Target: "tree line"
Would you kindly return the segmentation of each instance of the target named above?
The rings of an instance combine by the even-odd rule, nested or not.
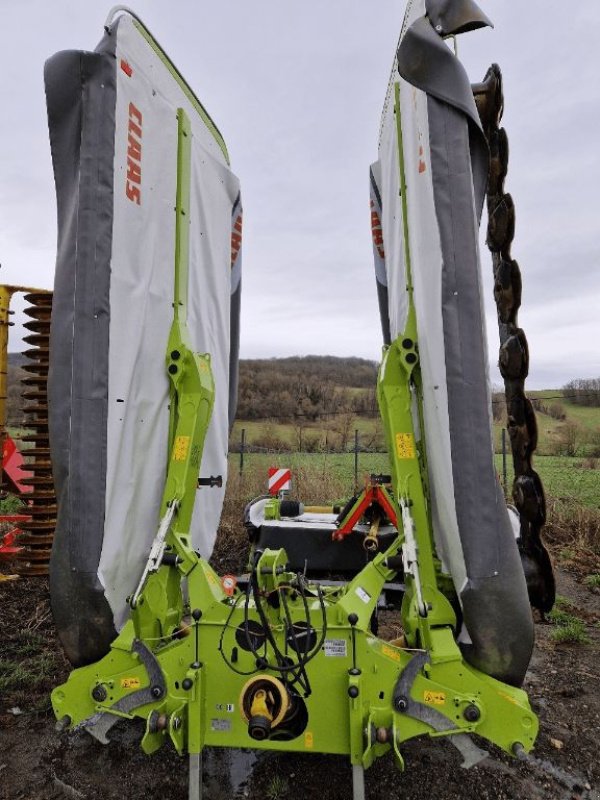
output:
[[[600,377],[588,379],[574,379],[565,384],[562,388],[563,397],[576,405],[592,407],[600,407]]]
[[[377,363],[365,359],[324,356],[306,356],[285,358],[240,360],[237,418],[242,420],[263,419],[277,419],[283,421],[291,421],[295,419],[315,420],[330,415],[342,415],[348,413],[363,415],[374,413],[377,408],[375,389],[377,374]]]

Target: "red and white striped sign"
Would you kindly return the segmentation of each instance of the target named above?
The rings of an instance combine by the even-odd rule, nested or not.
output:
[[[291,490],[291,470],[286,468],[269,468],[268,473],[269,478],[268,483],[269,493],[276,496],[280,491]]]

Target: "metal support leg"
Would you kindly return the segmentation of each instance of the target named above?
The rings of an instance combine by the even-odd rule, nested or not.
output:
[[[352,765],[353,787],[353,800],[365,800],[364,770],[363,765]]]
[[[189,800],[202,800],[202,753],[189,753]]]

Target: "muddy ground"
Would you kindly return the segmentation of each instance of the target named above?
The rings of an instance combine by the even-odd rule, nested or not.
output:
[[[149,758],[135,746],[141,731],[129,725],[114,729],[112,744],[103,746],[86,734],[56,734],[48,697],[49,690],[67,677],[68,665],[57,642],[49,609],[46,580],[39,578],[0,583],[0,800],[132,800],[153,797],[169,800],[187,799],[187,763],[167,747]],[[551,765],[521,764],[496,752],[475,768],[463,771],[457,751],[443,740],[418,740],[403,746],[407,771],[399,774],[389,757],[381,759],[366,773],[367,799],[392,798],[438,800],[518,800],[586,798],[600,800],[600,593],[584,585],[577,574],[563,570],[558,573],[558,592],[571,601],[570,612],[584,620],[588,644],[556,644],[551,635],[557,626],[540,620],[536,625],[537,644],[525,686],[542,724],[534,755]],[[266,800],[313,797],[323,800],[345,800],[352,796],[351,771],[346,759],[313,755],[284,755],[214,750],[205,753],[205,799],[244,798]],[[15,683],[14,668],[21,670]]]

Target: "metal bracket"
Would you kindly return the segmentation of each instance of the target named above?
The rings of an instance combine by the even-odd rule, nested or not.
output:
[[[437,732],[449,733],[454,730],[458,730],[452,722],[443,714],[427,705],[414,700],[410,694],[415,679],[424,666],[431,661],[429,653],[422,652],[416,654],[401,673],[399,677],[393,692],[393,702],[395,711],[405,714],[430,726]],[[449,740],[459,751],[463,758],[462,768],[468,769],[477,764],[487,757],[488,753],[477,746],[466,733],[457,733],[449,736]]]
[[[145,666],[149,679],[149,686],[133,692],[123,697],[108,709],[93,716],[82,722],[80,726],[97,739],[103,744],[108,744],[109,740],[106,734],[123,715],[130,715],[133,710],[144,705],[155,702],[166,694],[166,683],[158,661],[152,652],[142,641],[135,639],[132,645],[132,652],[137,654]]]

